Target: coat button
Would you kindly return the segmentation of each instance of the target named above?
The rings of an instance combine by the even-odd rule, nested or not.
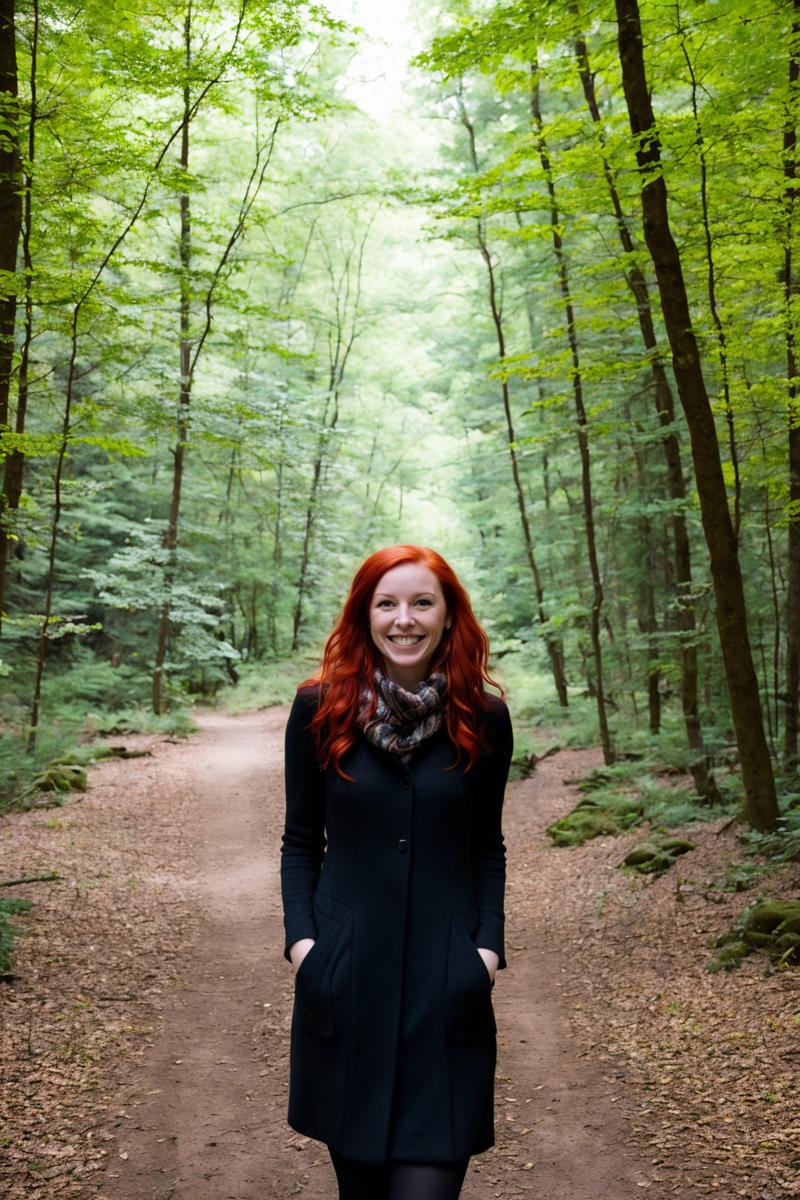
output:
[[[408,841],[404,838],[400,838],[396,844],[396,848],[398,852],[405,853],[408,848]]]

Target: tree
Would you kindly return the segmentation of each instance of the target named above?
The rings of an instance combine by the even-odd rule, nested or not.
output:
[[[719,793],[708,765],[699,716],[697,634],[692,591],[691,548],[686,519],[686,487],[680,445],[676,428],[673,395],[656,335],[647,279],[636,258],[636,249],[608,155],[596,91],[595,76],[590,67],[587,43],[578,32],[574,41],[575,58],[584,95],[597,136],[603,172],[621,246],[625,256],[625,279],[632,296],[653,383],[652,395],[663,433],[662,442],[669,493],[672,501],[671,525],[681,645],[681,702],[688,743],[694,754],[690,767],[699,794],[714,802],[719,801]],[[652,630],[655,622],[651,582],[649,578],[646,585],[647,626]],[[652,708],[659,684],[650,670],[648,676]]]
[[[741,762],[749,821],[762,832],[775,827],[778,811],[773,774],[765,733],[757,680],[747,626],[747,614],[735,533],[728,505],[716,431],[694,332],[678,249],[670,229],[666,183],[662,172],[660,142],[647,83],[638,0],[616,0],[622,80],[642,183],[641,198],[645,240],[654,264],[664,319],[672,351],[676,383],[690,433],[696,479],[715,592],[718,629]]]
[[[562,708],[568,706],[568,687],[565,667],[563,644],[550,623],[547,611],[543,578],[537,561],[528,513],[528,508],[520,471],[508,374],[502,371],[500,387],[507,439],[508,454],[526,557],[533,581],[538,621],[546,646],[559,704]],[[498,358],[502,369],[507,356],[506,335],[497,277],[498,269],[488,241],[485,218],[478,214],[475,218],[476,242],[487,273],[489,307],[497,341]],[[463,85],[459,84],[456,99],[461,122],[467,134],[471,167],[477,176],[481,169],[477,151],[476,132],[463,101]]]
[[[14,0],[3,0],[0,4],[0,450],[3,450],[3,433],[9,426],[10,409],[9,402],[12,374],[18,290],[17,257],[22,220],[22,171],[19,138],[19,111],[15,8]],[[0,628],[2,624],[5,590],[4,585],[10,540],[9,511],[13,506],[13,484],[10,488],[6,477],[0,499]],[[9,461],[19,449],[14,446],[4,450],[7,478]],[[33,113],[29,126],[33,137]]]
[[[796,771],[798,764],[798,735],[800,731],[800,408],[798,404],[797,307],[800,289],[794,251],[797,203],[800,190],[797,174],[797,107],[800,94],[800,0],[793,0],[792,36],[789,51],[788,90],[783,137],[783,171],[785,179],[785,204],[783,239],[784,257],[782,273],[785,305],[785,346],[786,360],[789,488],[788,509],[786,651],[785,724],[782,766],[788,771]]]

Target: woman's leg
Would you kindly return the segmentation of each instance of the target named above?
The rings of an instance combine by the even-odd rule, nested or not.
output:
[[[363,1163],[346,1158],[329,1146],[328,1150],[335,1170],[339,1189],[339,1200],[388,1200],[388,1170],[386,1166]]]
[[[469,1160],[462,1163],[446,1166],[433,1164],[389,1163],[389,1177],[388,1200],[458,1200]]]

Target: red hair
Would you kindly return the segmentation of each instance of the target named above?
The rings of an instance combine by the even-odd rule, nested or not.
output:
[[[361,685],[366,682],[375,699],[372,671],[377,667],[383,668],[382,658],[369,632],[369,606],[378,583],[386,572],[404,563],[422,563],[439,581],[451,620],[450,628],[444,631],[429,668],[444,672],[447,682],[446,730],[453,744],[468,757],[468,769],[474,765],[480,749],[480,720],[488,705],[484,684],[488,683],[504,692],[488,673],[489,640],[474,615],[468,595],[453,569],[436,551],[424,547],[402,544],[379,549],[363,562],[355,574],[344,607],[326,643],[320,670],[299,687],[320,686],[320,703],[311,724],[322,769],[332,764],[340,776],[348,778],[340,767],[340,759],[356,741]]]

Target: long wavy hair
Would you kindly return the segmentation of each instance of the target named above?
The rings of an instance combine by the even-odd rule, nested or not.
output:
[[[442,671],[447,679],[446,730],[458,751],[455,766],[462,751],[468,759],[467,770],[474,765],[481,747],[480,732],[481,715],[488,707],[485,683],[495,687],[503,696],[503,689],[488,673],[489,640],[473,613],[469,597],[453,569],[435,550],[414,545],[402,544],[380,549],[367,558],[357,570],[341,613],[325,645],[321,667],[314,676],[300,684],[300,688],[318,686],[321,699],[311,725],[322,770],[332,764],[341,778],[350,779],[340,766],[341,759],[357,738],[361,689],[364,683],[372,694],[371,712],[377,703],[372,670],[384,664],[369,630],[369,606],[379,581],[388,570],[405,563],[422,563],[439,581],[451,621],[450,629],[446,629],[430,663],[429,672]]]

